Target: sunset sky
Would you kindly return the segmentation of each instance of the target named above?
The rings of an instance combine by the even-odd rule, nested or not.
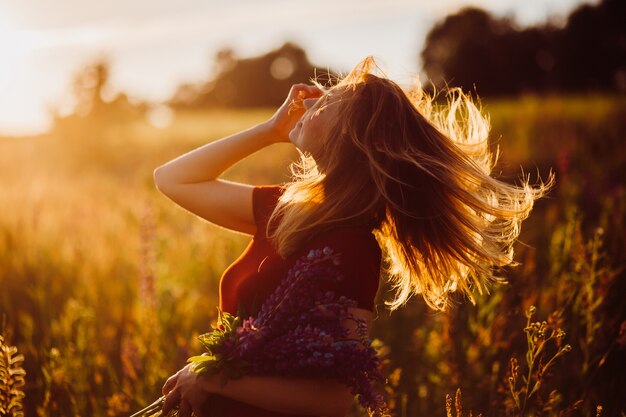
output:
[[[374,55],[390,77],[401,83],[407,83],[420,70],[419,55],[426,34],[436,21],[466,5],[480,6],[498,15],[512,14],[522,24],[543,23],[548,17],[561,18],[579,4],[598,2],[581,0],[318,0],[311,2],[292,0],[115,0],[0,0],[0,134],[32,134],[48,129],[46,106],[68,108],[68,92],[72,75],[85,64],[102,55],[109,58],[111,65],[111,82],[114,88],[127,92],[130,96],[156,101],[168,99],[180,82],[196,82],[208,79],[215,51],[225,46],[233,48],[239,57],[256,56],[278,47],[287,39],[304,47],[314,65],[346,71],[366,55]]]

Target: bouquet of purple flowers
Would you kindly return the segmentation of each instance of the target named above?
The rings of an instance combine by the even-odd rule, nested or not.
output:
[[[313,250],[297,261],[270,297],[265,301],[256,317],[244,318],[220,311],[218,323],[211,331],[198,337],[206,350],[204,354],[188,358],[197,374],[222,372],[222,385],[230,378],[237,378],[243,375],[333,378],[351,387],[353,395],[358,395],[360,404],[373,416],[387,415],[388,409],[382,394],[376,389],[376,384],[384,384],[386,380],[382,372],[380,359],[368,335],[365,321],[354,317],[347,309],[356,306],[356,302],[344,296],[337,298],[333,292],[320,290],[321,281],[338,282],[344,278],[336,267],[340,262],[340,254],[335,254],[329,246],[319,250]],[[161,409],[165,397],[160,397],[155,403],[132,416],[151,416]],[[354,321],[356,338],[350,338],[350,330],[344,326],[350,321]]]

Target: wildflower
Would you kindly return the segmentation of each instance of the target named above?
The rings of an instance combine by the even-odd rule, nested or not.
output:
[[[220,324],[209,333],[199,336],[206,351],[203,355],[191,357],[188,361],[194,364],[192,368],[196,373],[222,372],[224,384],[229,377],[236,378],[245,374],[261,376],[265,375],[299,377],[319,377],[336,379],[348,385],[354,395],[358,395],[359,402],[375,416],[387,415],[388,409],[384,398],[374,385],[387,382],[381,371],[381,361],[367,334],[367,326],[364,320],[355,318],[347,310],[357,305],[355,301],[343,296],[338,297],[331,291],[320,291],[320,282],[325,281],[336,283],[343,278],[336,266],[340,264],[339,254],[335,254],[330,247],[309,251],[304,257],[300,258],[261,307],[257,316],[244,319],[220,311],[219,320]],[[341,324],[349,320],[356,322],[355,339],[349,338],[350,331]],[[133,416],[148,416],[140,412]]]

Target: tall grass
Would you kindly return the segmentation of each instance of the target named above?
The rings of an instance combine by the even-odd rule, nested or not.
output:
[[[250,238],[221,229],[189,214],[156,193],[151,181],[154,167],[194,147],[249,126],[270,116],[269,110],[252,111],[186,112],[177,115],[171,127],[159,131],[141,120],[117,124],[86,118],[37,138],[0,140],[0,313],[7,316],[6,333],[24,356],[25,379],[23,408],[27,416],[123,416],[157,396],[164,379],[183,365],[187,357],[200,351],[195,336],[206,331],[215,316],[219,276],[242,251]],[[516,254],[523,266],[507,271],[510,284],[493,288],[490,294],[479,298],[477,307],[461,302],[447,314],[433,313],[418,299],[390,315],[381,302],[392,295],[385,284],[381,287],[373,336],[383,341],[389,370],[389,396],[396,416],[446,415],[445,395],[462,388],[464,408],[485,415],[529,415],[526,410],[555,416],[567,409],[585,416],[596,415],[596,406],[604,406],[603,416],[623,409],[618,393],[624,374],[617,371],[626,341],[624,290],[626,195],[624,128],[626,123],[626,99],[613,97],[528,97],[517,100],[486,103],[502,153],[501,177],[514,181],[521,169],[545,175],[551,167],[556,170],[558,187],[548,199],[542,200],[524,226]],[[521,365],[529,350],[524,313],[533,305],[546,324],[543,329],[562,329],[571,351],[544,367],[558,346],[546,341],[540,386],[530,395],[538,380],[536,364],[518,375],[512,390],[529,404],[525,410],[511,406],[511,356]],[[226,173],[228,179],[263,184],[286,180],[288,162],[296,156],[290,145],[274,145],[241,162]],[[551,401],[551,411],[540,411],[547,401]],[[355,404],[352,416],[362,413]]]
[[[23,417],[22,404],[24,393],[22,389],[25,383],[25,371],[21,366],[24,360],[24,356],[18,353],[17,347],[5,344],[4,336],[0,335],[0,415],[10,417]]]

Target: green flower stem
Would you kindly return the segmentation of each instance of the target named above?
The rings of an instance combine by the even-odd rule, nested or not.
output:
[[[165,396],[162,396],[154,402],[148,406],[134,414],[129,417],[146,417],[151,416],[154,412],[158,411],[160,412],[165,401]]]

